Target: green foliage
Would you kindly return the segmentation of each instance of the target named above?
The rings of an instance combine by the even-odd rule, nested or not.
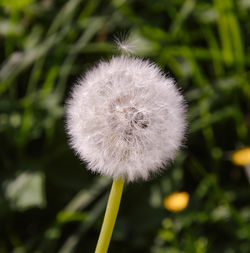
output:
[[[109,252],[178,253],[190,252],[201,253],[250,253],[250,225],[249,183],[243,168],[233,165],[230,159],[231,152],[250,143],[250,83],[250,54],[249,39],[250,21],[249,14],[250,6],[249,1],[221,0],[208,1],[182,0],[111,1],[89,0],[49,0],[39,1],[24,0],[0,1],[0,138],[1,142],[0,151],[1,186],[0,191],[0,252],[47,253],[93,252],[97,240],[110,186],[110,180],[89,173],[69,148],[64,128],[64,102],[74,81],[98,60],[109,58],[117,52],[113,44],[114,35],[120,36],[129,31],[132,37],[141,40],[137,55],[154,60],[167,72],[174,76],[183,91],[189,107],[188,116],[189,124],[186,145],[179,154],[175,163],[164,173],[151,181],[127,185],[124,194],[118,219]],[[190,203],[182,213],[171,213],[163,208],[163,198],[174,191],[187,191],[190,195]]]
[[[38,207],[42,208],[46,205],[45,201],[44,192],[44,178],[42,172],[28,172],[26,171],[19,175],[13,180],[9,182],[7,181],[4,187],[4,191],[6,194],[6,198],[10,204],[13,209],[16,209],[21,211],[27,209],[34,207]]]

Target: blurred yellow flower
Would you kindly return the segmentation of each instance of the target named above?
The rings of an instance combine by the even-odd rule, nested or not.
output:
[[[243,165],[241,166],[248,164],[250,164],[250,148],[248,147],[246,148],[244,148],[234,152],[232,155],[232,160],[234,164],[239,165]]]
[[[168,210],[172,212],[177,212],[181,211],[187,207],[189,200],[189,194],[186,192],[176,192],[171,194],[164,199],[164,207]]]

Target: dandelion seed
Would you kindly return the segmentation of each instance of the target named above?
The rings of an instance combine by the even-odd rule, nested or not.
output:
[[[123,52],[132,54],[133,53],[135,52],[136,46],[138,44],[138,40],[133,40],[129,37],[128,36],[123,39],[119,39],[117,36],[115,39],[116,44],[118,48],[119,49]]]

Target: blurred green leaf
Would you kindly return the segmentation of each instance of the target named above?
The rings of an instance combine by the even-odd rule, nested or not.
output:
[[[5,195],[8,200],[12,206],[14,208],[18,210],[25,210],[33,207],[37,207],[42,208],[46,207],[45,191],[44,186],[44,176],[42,172],[23,172],[14,179],[10,181],[5,182]]]
[[[10,8],[15,11],[16,10],[21,10],[26,7],[34,1],[35,0],[1,0],[0,6],[2,6]]]

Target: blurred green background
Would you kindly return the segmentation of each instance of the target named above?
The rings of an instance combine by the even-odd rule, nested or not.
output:
[[[250,0],[204,0],[200,1],[190,0],[115,0],[111,1],[91,0],[0,0],[0,150],[0,253],[43,253],[94,252],[111,183],[110,179],[90,174],[68,146],[64,127],[64,101],[77,78],[100,59],[107,59],[118,53],[114,46],[114,36],[123,36],[127,33],[140,41],[137,55],[153,60],[165,71],[174,76],[183,92],[189,107],[188,116],[189,126],[186,145],[178,155],[176,161],[161,176],[153,178],[150,182],[142,182],[126,185],[118,218],[109,252],[130,253],[206,253],[250,253],[250,186],[244,168],[233,164],[230,158],[233,151],[250,145],[250,70]],[[189,204],[183,212],[173,213],[164,208],[163,199],[174,191],[187,191],[190,196]]]

